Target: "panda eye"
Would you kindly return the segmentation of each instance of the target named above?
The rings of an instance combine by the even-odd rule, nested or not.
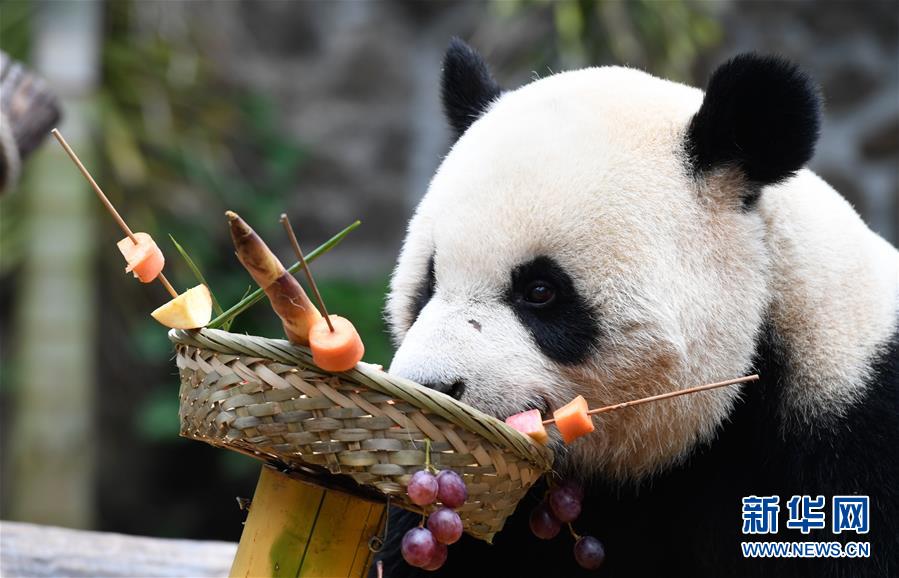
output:
[[[528,284],[523,293],[523,299],[527,304],[539,307],[545,306],[552,302],[556,295],[556,291],[552,284],[542,280],[536,280]]]

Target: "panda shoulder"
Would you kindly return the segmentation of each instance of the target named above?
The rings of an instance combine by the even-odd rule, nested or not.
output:
[[[786,349],[792,371],[790,390],[786,395],[787,406],[802,413],[807,420],[841,414],[865,396],[873,382],[872,369],[885,351],[893,351],[899,317],[899,252],[867,226],[847,200],[813,172],[803,169],[794,177],[763,192],[759,205],[765,243],[770,254],[771,320]]]

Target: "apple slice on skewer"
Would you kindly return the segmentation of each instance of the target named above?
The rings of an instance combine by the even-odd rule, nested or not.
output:
[[[211,295],[206,285],[200,284],[184,292],[152,312],[151,316],[163,325],[175,329],[197,329],[205,326],[210,322],[212,313],[212,302]]]
[[[538,409],[534,409],[512,415],[505,419],[505,423],[514,429],[529,436],[537,442],[545,445],[548,441],[548,434],[542,422],[543,419]]]

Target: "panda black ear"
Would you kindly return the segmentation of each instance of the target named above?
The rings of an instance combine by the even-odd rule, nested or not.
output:
[[[482,57],[461,39],[453,37],[444,57],[441,87],[443,106],[449,122],[455,133],[456,138],[462,135],[474,121],[484,113],[491,102],[501,94],[502,90],[492,76]]]
[[[720,66],[711,76],[702,105],[691,121],[687,133],[686,147],[694,173],[698,174],[722,166],[735,166],[740,169],[755,191],[747,194],[757,197],[760,186],[777,183],[792,175],[811,159],[819,133],[821,101],[817,85],[799,68],[782,58],[749,53],[737,56]],[[750,205],[755,198],[746,198],[743,202]]]

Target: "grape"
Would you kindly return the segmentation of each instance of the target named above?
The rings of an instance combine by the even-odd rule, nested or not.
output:
[[[569,523],[577,519],[581,511],[581,500],[577,495],[575,490],[567,486],[557,486],[550,491],[549,496],[549,504],[555,517],[561,522],[565,523]]]
[[[406,491],[411,501],[416,505],[423,506],[431,504],[435,502],[438,494],[438,483],[434,476],[425,470],[421,470],[414,473],[409,482]]]
[[[421,567],[428,571],[434,571],[442,567],[446,560],[448,553],[447,545],[438,543],[435,548],[432,556],[428,563]]]
[[[604,548],[601,542],[597,539],[591,536],[582,536],[576,542],[574,546],[574,555],[577,562],[581,567],[590,570],[594,570],[600,567],[604,560],[605,556]]]
[[[554,538],[559,532],[561,528],[560,522],[555,518],[546,502],[541,502],[532,512],[529,519],[529,523],[531,530],[535,536],[541,539],[546,540]]]
[[[437,474],[438,492],[438,499],[447,507],[455,509],[463,505],[468,497],[468,492],[464,481],[460,475],[451,470],[443,470]]]
[[[559,485],[559,487],[563,487],[571,490],[578,499],[578,501],[583,501],[584,497],[584,490],[582,486],[578,483],[574,481],[570,480],[563,480]]]
[[[415,527],[408,531],[404,536],[401,543],[401,554],[408,564],[417,567],[423,567],[431,561],[438,544],[430,531],[424,528]]]
[[[454,511],[445,507],[437,510],[429,516],[427,523],[427,527],[432,533],[438,542],[447,545],[455,543],[461,537],[463,530],[463,525],[460,516]]]

